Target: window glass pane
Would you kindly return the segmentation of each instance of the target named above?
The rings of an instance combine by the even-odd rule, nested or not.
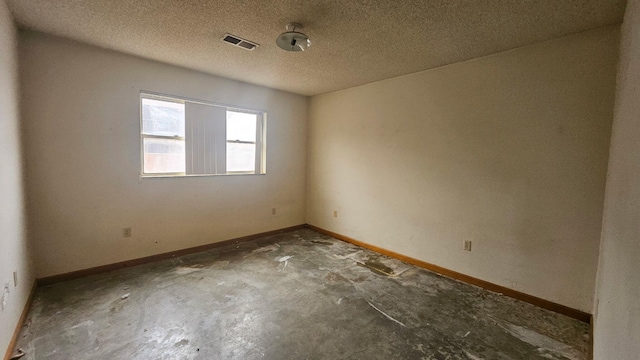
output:
[[[226,162],[227,168],[227,172],[255,172],[255,144],[227,142],[227,158]]]
[[[151,135],[172,136],[176,136],[185,137],[185,105],[180,103],[143,98],[142,103],[143,133]]]
[[[253,114],[231,111],[227,111],[227,140],[237,141],[237,140],[241,141],[256,142],[256,133],[257,115]]]
[[[144,138],[144,173],[185,173],[185,140]]]

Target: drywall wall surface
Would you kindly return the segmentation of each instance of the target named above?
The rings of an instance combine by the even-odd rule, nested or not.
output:
[[[30,234],[34,244],[37,276],[43,277],[200,245],[301,224],[305,221],[306,118],[307,97],[251,85],[134,57],[34,32],[22,32],[20,36],[21,74],[25,131]],[[267,175],[254,175],[140,179],[140,91],[148,91],[267,111]],[[132,237],[123,238],[124,227],[132,227]]]
[[[313,97],[310,102],[307,223],[440,266],[584,311],[591,312],[597,263],[610,131],[613,110],[619,27],[607,27],[436,69]],[[464,240],[472,240],[472,252],[462,250]]]
[[[621,34],[620,59],[618,70],[618,77],[604,210],[602,235],[594,316],[594,359],[613,359],[626,360],[637,359],[640,355],[640,282],[637,277],[640,272],[640,17],[640,1],[634,0],[628,2]]]
[[[18,58],[16,29],[5,1],[0,0],[0,162],[0,188],[2,195],[0,202],[0,304],[0,326],[0,355],[4,355],[25,305],[34,281],[33,273],[31,269],[30,254],[26,233],[25,208],[19,115]],[[18,273],[17,287],[14,283],[13,271]],[[7,285],[8,293],[4,292]]]

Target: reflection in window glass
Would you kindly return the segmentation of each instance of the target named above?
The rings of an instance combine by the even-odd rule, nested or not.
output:
[[[148,135],[169,136],[185,137],[185,105],[181,103],[157,100],[154,99],[142,98],[142,107],[143,133]]]
[[[156,138],[144,138],[144,173],[185,173],[185,144],[184,140],[180,140]]]

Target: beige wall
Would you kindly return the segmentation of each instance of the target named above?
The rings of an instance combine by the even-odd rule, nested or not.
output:
[[[314,97],[310,101],[307,213],[308,223],[459,272],[588,312],[592,307],[614,95],[619,27],[608,27],[444,67]],[[462,251],[463,240],[473,240],[472,252]]]
[[[2,196],[0,203],[0,298],[5,284],[9,284],[9,294],[6,299],[6,308],[0,312],[0,357],[5,352],[26,302],[34,280],[31,269],[29,247],[26,239],[25,222],[23,176],[19,120],[17,45],[16,31],[8,9],[4,0],[0,0],[0,160],[0,189]],[[18,272],[18,286],[14,287],[13,272]]]
[[[23,104],[22,108],[25,131],[30,236],[34,245],[37,276],[42,277],[215,242],[305,223],[305,182],[307,98],[142,59],[32,32],[21,33],[20,49]],[[140,179],[139,94],[143,90],[265,110],[268,114],[267,139],[267,175],[148,179]],[[132,227],[132,238],[122,238],[123,227]],[[271,208],[277,208],[277,215],[271,216]]]
[[[640,271],[640,1],[632,0],[627,3],[627,8],[623,24],[614,119],[613,123],[605,204],[595,307],[594,346],[594,359],[636,360],[640,355],[640,281],[638,275]]]

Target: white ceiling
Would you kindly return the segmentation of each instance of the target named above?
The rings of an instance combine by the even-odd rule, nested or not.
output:
[[[44,32],[118,51],[230,78],[306,95],[320,94],[474,58],[594,28],[621,23],[625,5],[625,0],[334,0],[93,0],[7,0],[20,27]],[[305,52],[292,53],[281,50],[275,44],[276,36],[285,30],[285,25],[291,21],[301,22],[312,41],[312,48]],[[224,43],[219,39],[227,32],[258,43],[260,47],[251,52]]]

